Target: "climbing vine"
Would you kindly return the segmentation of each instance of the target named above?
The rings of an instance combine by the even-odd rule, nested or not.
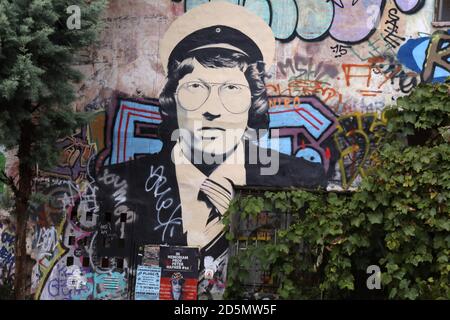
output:
[[[450,235],[450,143],[450,81],[438,84],[421,84],[410,95],[397,100],[397,105],[387,110],[388,123],[386,136],[376,151],[373,161],[358,190],[352,193],[324,192],[310,192],[297,190],[269,191],[257,196],[238,196],[231,205],[225,221],[228,227],[228,238],[234,242],[237,236],[236,225],[239,219],[257,215],[263,211],[292,215],[293,221],[287,229],[277,230],[277,241],[260,242],[236,253],[230,258],[226,298],[242,298],[246,289],[244,285],[249,278],[252,268],[256,263],[274,279],[277,285],[276,292],[280,298],[295,299],[377,298],[388,299],[450,299],[449,275]],[[369,290],[366,285],[367,269],[371,265],[378,265],[381,271],[381,290]]]

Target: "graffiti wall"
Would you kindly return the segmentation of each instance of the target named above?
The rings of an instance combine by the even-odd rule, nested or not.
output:
[[[95,145],[87,142],[86,131],[83,131],[61,142],[61,166],[50,172],[40,172],[36,181],[39,191],[49,196],[46,202],[33,209],[32,219],[34,227],[31,248],[31,256],[35,263],[32,271],[31,282],[31,290],[37,299],[50,300],[126,299],[128,294],[127,289],[128,266],[127,261],[121,257],[98,257],[95,250],[97,233],[98,205],[96,199],[95,188],[89,169],[97,152],[85,154],[86,150],[95,150]]]
[[[5,284],[12,284],[14,277],[15,256],[14,252],[15,238],[15,230],[14,226],[11,222],[10,219],[1,217],[0,220],[0,285]]]
[[[374,149],[381,143],[386,124],[382,111],[421,82],[442,81],[450,74],[450,31],[431,28],[434,0],[263,0],[229,1],[111,0],[104,18],[105,28],[98,43],[78,56],[76,65],[86,76],[78,88],[77,110],[96,114],[89,125],[57,143],[61,153],[59,165],[51,171],[39,171],[35,187],[50,196],[47,202],[33,209],[33,234],[31,254],[35,262],[32,275],[32,291],[36,299],[133,299],[139,245],[195,246],[199,248],[200,265],[198,298],[220,298],[226,285],[227,245],[221,220],[237,187],[297,187],[309,189],[354,190],[371,163]],[[13,263],[13,256],[6,244],[11,238],[2,235],[0,246],[0,264]]]

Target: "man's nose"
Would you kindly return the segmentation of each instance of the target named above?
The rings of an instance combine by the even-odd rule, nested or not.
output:
[[[206,112],[202,114],[205,119],[209,121],[212,121],[220,117],[222,115],[218,114],[213,114],[209,112]]]
[[[210,94],[206,101],[205,102],[202,107],[202,111],[204,111],[203,115],[204,119],[209,120],[207,121],[212,121],[220,117],[223,110],[221,110],[221,102],[218,87],[217,89],[215,85],[211,87]]]

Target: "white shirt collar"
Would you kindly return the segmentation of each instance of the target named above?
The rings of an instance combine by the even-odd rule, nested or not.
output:
[[[185,157],[179,142],[176,143],[172,151],[172,160],[175,164],[176,175],[179,191],[182,210],[183,231],[187,233],[188,245],[200,246],[201,247],[205,246],[223,230],[223,225],[219,220],[214,223],[209,223],[207,227],[207,222],[211,209],[207,207],[205,202],[197,200],[200,188],[203,182],[208,178],[218,183],[228,190],[234,195],[233,185],[245,185],[246,179],[244,145],[241,140],[234,152],[207,177]]]

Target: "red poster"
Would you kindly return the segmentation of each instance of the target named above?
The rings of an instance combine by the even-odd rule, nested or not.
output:
[[[162,272],[160,288],[160,300],[197,300],[197,293],[199,261],[199,252],[198,248],[186,247],[165,247],[161,246],[160,251],[160,267],[162,268]]]

